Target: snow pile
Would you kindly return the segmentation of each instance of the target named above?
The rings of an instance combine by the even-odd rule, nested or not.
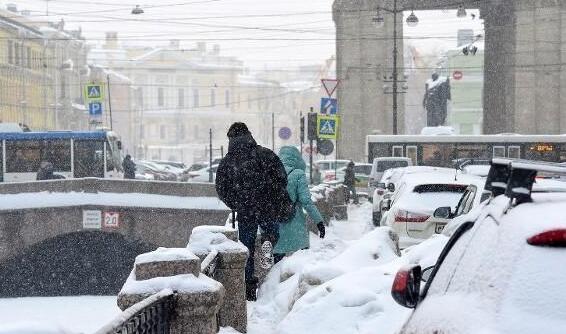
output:
[[[198,257],[189,250],[185,248],[169,248],[159,247],[157,250],[150,252],[138,255],[135,260],[135,264],[139,264],[155,262],[162,262],[182,260],[198,260]]]
[[[20,323],[14,323],[0,326],[0,334],[58,334],[67,334],[76,333],[57,325],[32,322],[24,322]]]
[[[250,333],[303,333],[307,327],[310,334],[345,333],[375,333],[376,328],[381,333],[395,333],[404,322],[410,311],[398,305],[391,297],[390,290],[395,274],[400,267],[409,263],[419,263],[424,268],[433,265],[448,239],[448,236],[437,235],[419,245],[409,248],[400,257],[390,234],[390,228],[384,227],[365,233],[370,223],[371,216],[362,215],[370,204],[366,204],[361,207],[351,211],[351,219],[345,224],[333,221],[328,231],[329,238],[321,241],[312,235],[311,249],[298,252],[279,263],[273,268],[260,290],[258,302],[254,304],[250,314]],[[358,230],[358,240],[352,240],[346,231]]]
[[[121,295],[125,294],[129,295],[136,294],[154,294],[166,289],[170,289],[176,291],[189,293],[194,292],[209,291],[212,285],[217,289],[221,289],[222,285],[216,281],[202,274],[197,277],[191,274],[178,275],[169,277],[158,277],[146,280],[137,281],[135,275],[135,271],[133,270],[127,280],[119,294]]]
[[[187,247],[190,251],[196,254],[206,254],[214,250],[221,252],[247,252],[247,248],[242,243],[231,240],[221,232],[235,232],[235,230],[230,227],[220,226],[200,226],[193,229]]]
[[[435,127],[424,127],[421,131],[421,135],[454,135],[455,131],[453,127],[447,126],[439,126]],[[433,85],[435,86],[439,83],[437,83]],[[440,80],[436,81],[440,83]],[[433,87],[432,85],[429,89]]]

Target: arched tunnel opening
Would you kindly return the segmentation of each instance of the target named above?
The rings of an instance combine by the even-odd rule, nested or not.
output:
[[[120,290],[131,270],[136,256],[155,249],[154,245],[147,244],[137,240],[129,240],[120,234],[98,231],[81,231],[62,235],[49,239],[25,249],[22,253],[0,264],[0,297],[59,296],[90,295],[116,295]]]

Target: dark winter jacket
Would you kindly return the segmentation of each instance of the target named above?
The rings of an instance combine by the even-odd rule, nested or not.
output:
[[[36,176],[36,180],[47,180],[60,179],[64,179],[65,177],[61,175],[54,174],[54,165],[49,162],[45,161],[40,163],[40,168],[38,171]]]
[[[354,186],[356,181],[354,169],[354,166],[349,164],[345,170],[344,181],[344,185],[349,186]]]
[[[229,139],[228,152],[219,165],[216,176],[216,190],[220,199],[231,209],[244,216],[252,216],[259,220],[277,216],[281,209],[281,194],[285,194],[287,178],[283,165],[275,153],[268,149],[258,145],[250,134],[246,134]]]
[[[132,158],[125,157],[123,161],[122,165],[124,172],[124,178],[127,179],[135,179],[136,164],[130,159]]]

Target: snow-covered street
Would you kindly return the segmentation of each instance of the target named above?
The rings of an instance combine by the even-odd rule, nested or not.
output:
[[[371,203],[365,203],[359,206],[349,206],[349,221],[332,221],[325,239],[320,239],[311,233],[311,248],[297,252],[273,267],[260,289],[257,302],[248,302],[249,334],[286,333],[304,333],[308,327],[308,333],[375,333],[376,328],[381,333],[394,333],[410,312],[396,304],[391,297],[390,290],[395,273],[400,266],[410,261],[420,263],[425,267],[433,264],[447,237],[439,235],[407,251],[400,257],[396,254],[387,228],[374,229],[371,223]],[[9,333],[15,326],[28,328],[27,333],[33,333],[34,325],[41,324],[41,328],[63,329],[72,333],[92,333],[119,313],[114,297],[85,297],[29,298],[7,299],[0,300],[0,333]],[[234,333],[229,330],[223,330],[224,333]]]

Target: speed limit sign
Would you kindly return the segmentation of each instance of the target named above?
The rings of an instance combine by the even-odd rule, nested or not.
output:
[[[117,228],[119,227],[120,217],[120,213],[118,212],[104,212],[103,219],[103,227],[112,228]]]

